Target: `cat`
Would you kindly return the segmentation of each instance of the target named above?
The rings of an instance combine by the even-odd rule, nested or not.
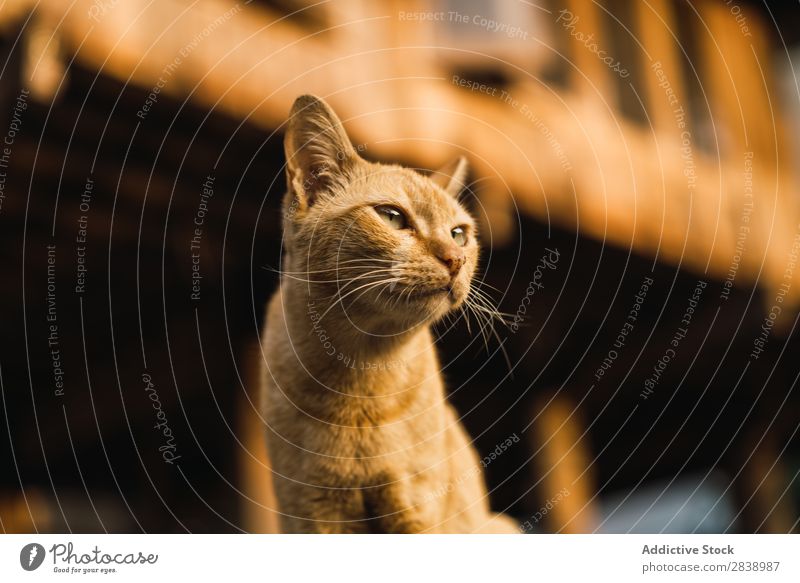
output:
[[[506,515],[491,513],[479,459],[453,407],[448,404],[430,326],[468,301],[479,253],[475,221],[457,200],[466,177],[467,164],[463,156],[430,176],[400,166],[370,163],[358,155],[335,112],[320,98],[304,94],[294,102],[285,134],[287,192],[283,202],[284,257],[279,288],[269,302],[262,338],[263,411],[275,491],[284,533],[434,533],[519,532],[516,524]]]

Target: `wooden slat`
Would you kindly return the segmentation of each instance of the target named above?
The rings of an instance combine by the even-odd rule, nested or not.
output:
[[[615,105],[617,96],[613,85],[609,68],[586,45],[590,42],[608,51],[609,41],[605,36],[601,23],[600,9],[596,3],[583,0],[569,0],[564,4],[573,18],[563,18],[555,25],[564,29],[556,34],[569,34],[570,55],[573,65],[570,70],[571,85],[579,92],[593,99],[600,97],[610,103]],[[566,12],[556,17],[568,16]]]
[[[239,482],[243,495],[240,500],[243,529],[250,533],[280,533],[277,503],[272,485],[271,470],[266,445],[266,428],[260,414],[260,405],[261,369],[260,365],[261,351],[257,342],[253,342],[246,351],[247,360],[244,364],[247,374],[247,392],[240,394],[238,401],[238,432],[243,448],[238,453],[238,457],[240,478]]]
[[[703,45],[704,69],[712,99],[711,110],[721,125],[723,154],[739,155],[743,151],[754,151],[763,164],[773,168],[779,152],[778,131],[771,114],[778,105],[771,96],[775,94],[771,79],[770,60],[761,27],[754,25],[757,21],[755,13],[742,7],[744,22],[748,22],[751,36],[745,36],[732,11],[727,5],[706,0],[697,4],[703,25],[700,37]]]
[[[649,0],[649,2],[635,2],[634,11],[637,24],[638,38],[645,52],[640,60],[642,77],[645,81],[647,109],[651,122],[660,135],[669,136],[675,139],[680,137],[680,131],[676,122],[675,109],[682,106],[688,112],[688,105],[680,65],[680,59],[675,18],[671,3],[666,0]],[[674,102],[670,103],[671,98],[667,93],[656,70],[662,71],[674,96]]]
[[[586,439],[581,439],[584,426],[571,400],[562,395],[558,395],[537,407],[538,421],[533,425],[535,438],[534,449],[540,449],[544,462],[538,464],[545,475],[543,481],[542,507],[547,509],[545,523],[549,532],[576,533],[592,533],[598,524],[596,508],[592,502],[596,489],[589,466],[591,458]]]

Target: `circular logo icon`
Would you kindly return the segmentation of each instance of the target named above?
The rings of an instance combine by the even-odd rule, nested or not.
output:
[[[45,558],[45,550],[43,546],[37,543],[30,543],[23,547],[20,553],[20,563],[23,569],[27,571],[32,571],[41,566]]]

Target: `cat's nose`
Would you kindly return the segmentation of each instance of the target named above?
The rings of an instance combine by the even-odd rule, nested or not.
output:
[[[452,278],[457,275],[465,262],[465,256],[463,250],[453,245],[446,245],[437,249],[436,256],[447,268]]]

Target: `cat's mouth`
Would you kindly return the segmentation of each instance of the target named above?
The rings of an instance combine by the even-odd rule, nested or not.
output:
[[[456,304],[458,299],[458,295],[453,286],[449,285],[441,286],[442,287],[430,288],[416,291],[411,296],[411,298],[423,303],[433,302],[440,303],[445,301],[450,305]]]
[[[445,286],[443,287],[417,291],[413,295],[419,298],[425,298],[437,296],[448,295],[452,294],[452,288],[449,286]]]

